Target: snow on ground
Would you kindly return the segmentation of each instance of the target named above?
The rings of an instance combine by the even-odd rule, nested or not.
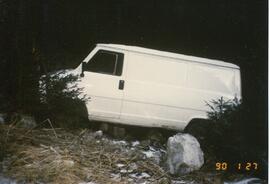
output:
[[[21,184],[19,183],[15,183],[17,182],[9,178],[7,178],[0,174],[0,184]]]
[[[171,184],[195,184],[195,182],[193,181],[185,181],[181,180],[177,181],[176,180],[172,180]]]
[[[155,161],[155,163],[159,164],[162,158],[166,153],[166,151],[162,149],[154,148],[156,147],[149,146],[149,149],[145,151],[142,151],[142,152],[145,156],[146,158],[150,158]]]
[[[128,175],[133,178],[139,179],[146,178],[150,178],[151,177],[148,173],[142,172],[144,173],[137,173]]]
[[[116,166],[120,168],[125,166],[125,164],[116,164]]]
[[[112,144],[121,145],[127,145],[129,144],[125,141],[121,140],[112,140]]]
[[[245,178],[247,179],[243,179],[239,181],[229,182],[224,182],[224,184],[260,184],[262,181],[258,178]]]
[[[136,147],[136,146],[140,145],[140,142],[138,141],[135,141],[131,142],[132,147]]]

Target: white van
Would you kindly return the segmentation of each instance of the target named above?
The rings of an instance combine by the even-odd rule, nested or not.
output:
[[[111,44],[98,44],[74,71],[81,75],[81,79],[79,86],[84,88],[84,93],[91,98],[87,105],[88,112],[90,120],[101,121],[130,125],[153,127],[163,127],[168,129],[183,130],[192,119],[206,119],[208,108],[205,103],[222,96],[226,99],[241,98],[240,68],[236,65],[220,61],[190,56],[144,48],[131,46]]]

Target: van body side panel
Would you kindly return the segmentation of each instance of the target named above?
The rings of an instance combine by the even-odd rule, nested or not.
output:
[[[128,59],[128,65],[126,79],[126,84],[124,94],[121,118],[127,121],[132,121],[136,124],[135,120],[146,126],[151,126],[173,128],[179,126],[184,127],[190,111],[185,108],[187,101],[185,101],[186,91],[184,87],[186,83],[187,73],[187,64],[184,62],[178,62],[173,59],[146,54],[136,53],[130,52]]]
[[[219,94],[223,96],[226,96],[231,95],[235,93],[235,71],[230,68],[215,66],[203,64],[195,63],[189,63],[188,71],[189,75],[188,76],[187,87],[196,90],[207,91]]]
[[[234,91],[234,73],[231,69],[223,70],[223,68],[217,69],[213,66],[208,69],[209,65],[197,66],[193,66],[193,63],[170,58],[162,57],[146,54],[129,52],[128,63],[122,109],[121,115],[120,119],[134,125],[162,127],[177,129],[183,129],[192,118],[206,118],[206,112],[208,109],[205,102],[218,98],[222,96],[226,98],[233,98]],[[210,88],[216,86],[217,90],[209,89]]]

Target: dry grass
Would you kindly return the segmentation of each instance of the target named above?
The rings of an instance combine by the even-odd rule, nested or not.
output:
[[[117,179],[113,178],[112,174],[120,173],[120,168],[116,165],[122,163],[127,171],[135,162],[137,166],[131,173],[138,173],[147,172],[151,177],[147,179],[151,183],[160,183],[160,181],[165,179],[169,180],[169,177],[162,168],[150,160],[143,159],[142,155],[136,150],[130,150],[126,151],[122,149],[121,145],[111,144],[108,139],[95,139],[90,130],[84,130],[72,132],[61,129],[45,129],[29,130],[18,128],[14,125],[6,126],[0,125],[1,140],[1,148],[10,155],[7,161],[7,167],[4,171],[6,174],[20,181],[33,182],[39,181],[47,183],[75,183],[92,181],[96,183],[104,184],[123,183],[135,183],[130,180],[129,173],[122,173]]]

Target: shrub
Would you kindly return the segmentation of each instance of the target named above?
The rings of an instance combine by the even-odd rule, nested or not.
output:
[[[227,100],[226,102],[222,96],[221,98],[216,100],[212,100],[210,103],[206,102],[207,106],[212,110],[207,112],[209,119],[215,122],[221,121],[225,124],[229,125],[231,121],[231,118],[235,117],[235,113],[239,113],[241,108],[241,101],[236,98],[232,99],[234,100]]]
[[[244,131],[245,127],[242,127],[242,122],[245,120],[242,107],[242,103],[238,99],[228,100],[226,102],[223,97],[217,100],[212,100],[209,104],[207,101],[207,105],[212,110],[208,112],[208,116],[211,121],[210,131],[206,138],[209,144],[211,144],[214,150],[213,150],[217,157],[224,160],[236,160],[243,159],[245,153],[243,150],[245,146],[245,135]],[[236,158],[232,158],[235,156]]]
[[[262,130],[255,128],[257,123],[250,117],[254,116],[250,112],[249,107],[244,104],[236,98],[232,100],[224,100],[224,98],[216,99],[206,104],[210,107],[211,111],[208,112],[208,116],[211,121],[211,126],[208,127],[208,133],[205,139],[207,149],[211,149],[210,152],[213,152],[216,157],[219,161],[226,161],[231,165],[235,165],[238,163],[257,162],[260,166],[259,171],[253,170],[248,173],[252,174],[259,175],[263,176],[267,167],[267,162],[264,160],[267,160],[267,149],[261,146],[258,142],[253,140],[259,140],[255,135],[262,134]]]
[[[87,110],[85,104],[88,100],[87,96],[82,94],[83,89],[78,87],[77,84],[79,77],[71,74],[67,74],[67,73],[63,71],[59,72],[49,75],[45,75],[41,77],[40,82],[40,88],[39,92],[40,96],[40,107],[37,113],[40,119],[42,118],[43,120],[47,118],[51,119],[56,126],[67,127],[88,126],[85,124],[88,119],[88,115]]]

